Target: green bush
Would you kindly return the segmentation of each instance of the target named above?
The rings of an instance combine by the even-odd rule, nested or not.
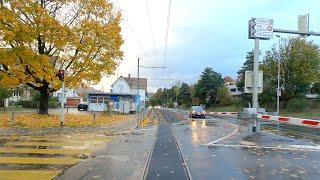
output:
[[[308,109],[310,105],[310,102],[305,98],[294,98],[290,100],[289,101],[287,107],[288,110],[292,112],[300,111],[304,111]]]
[[[35,101],[27,100],[25,101],[20,101],[19,104],[22,104],[20,105],[24,108],[37,108],[38,103]]]
[[[174,104],[173,101],[170,100],[168,103],[168,108],[174,108]]]
[[[51,108],[58,108],[59,107],[59,103],[57,99],[55,98],[51,98],[50,100],[49,98],[48,107]]]

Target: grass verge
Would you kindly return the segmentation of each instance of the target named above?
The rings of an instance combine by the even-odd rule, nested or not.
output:
[[[7,113],[5,114],[0,114],[0,127],[4,127],[4,128],[8,127],[25,128],[51,128],[60,127],[60,115],[43,115],[31,113],[23,113],[15,115],[15,122],[13,123],[11,119],[11,115]],[[102,113],[100,114],[96,114],[95,121],[92,114],[66,114],[65,117],[64,127],[70,127],[99,126],[108,125],[121,122],[128,121],[134,117],[131,115],[120,115],[116,114],[111,116]]]

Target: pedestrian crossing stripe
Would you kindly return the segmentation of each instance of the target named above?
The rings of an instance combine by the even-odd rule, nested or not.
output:
[[[1,157],[0,160],[0,164],[51,164],[68,165],[72,165],[80,161],[80,159],[66,157],[62,158],[47,158],[29,157]]]
[[[54,149],[40,149],[22,148],[0,148],[0,154],[3,153],[25,154],[54,154],[71,155],[80,154],[84,154],[89,155],[87,154],[92,154],[92,150],[78,150]]]
[[[39,179],[43,180],[52,179],[56,176],[62,172],[59,170],[19,170],[0,170],[0,180],[4,179],[9,180],[28,180]]]
[[[35,179],[52,179],[62,172],[63,169],[54,169],[50,170],[50,165],[64,165],[71,166],[83,160],[77,157],[77,155],[84,155],[88,156],[101,147],[112,140],[112,137],[103,135],[93,134],[74,134],[70,135],[37,136],[10,136],[8,137],[0,136],[0,140],[2,143],[0,146],[0,165],[14,165],[15,169],[0,169],[0,180],[4,179],[8,180]],[[38,157],[29,157],[36,154],[47,155],[64,155],[60,157]],[[16,168],[20,166],[22,167],[25,165],[30,165],[37,169],[28,169],[24,170]],[[40,169],[36,168],[39,165],[48,165],[49,167],[45,169]],[[41,146],[44,147],[48,146],[53,148],[40,149]],[[24,156],[28,153],[28,157]]]
[[[25,136],[20,136],[2,137],[0,135],[0,141],[11,141],[15,140],[28,141],[30,140],[35,141],[73,141],[102,141],[106,140],[107,141],[111,139],[112,138],[107,136],[101,135],[102,136],[94,135],[67,135],[67,136],[60,137],[62,136],[39,136],[35,137]]]
[[[27,141],[23,141],[21,142],[7,142],[3,145],[6,146],[80,146],[85,145],[83,146],[93,145],[97,145],[105,143],[100,141],[88,142],[47,142]]]

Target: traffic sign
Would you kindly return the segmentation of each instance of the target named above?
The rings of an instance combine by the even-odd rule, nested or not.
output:
[[[262,39],[268,39],[272,38],[273,34],[273,21],[272,19],[262,18],[251,18],[253,19],[249,20],[249,39],[253,39],[257,38]]]

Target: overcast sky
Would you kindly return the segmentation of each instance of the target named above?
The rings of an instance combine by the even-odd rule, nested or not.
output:
[[[310,31],[320,32],[320,19],[319,2],[316,0],[256,0],[172,0],[166,61],[164,62],[165,40],[169,0],[147,0],[151,25],[149,22],[146,0],[112,0],[118,8],[122,10],[123,15],[122,28],[122,35],[125,41],[122,49],[124,52],[124,57],[119,67],[114,76],[104,78],[95,88],[106,91],[110,91],[110,86],[116,79],[120,75],[125,76],[129,75],[137,77],[137,58],[141,57],[141,65],[148,66],[163,66],[165,63],[166,69],[140,69],[140,77],[148,78],[149,91],[155,91],[158,87],[170,86],[177,81],[192,83],[196,82],[205,67],[212,67],[215,71],[220,72],[223,76],[229,75],[235,78],[237,70],[241,67],[245,60],[246,52],[253,48],[253,40],[248,40],[248,20],[253,17],[274,19],[274,28],[297,30],[298,15],[310,14]],[[273,39],[266,41],[260,41],[260,47],[263,52],[271,48],[272,45],[279,41],[274,35]],[[320,41],[315,38],[310,37],[307,39],[313,39],[318,45]],[[288,35],[281,34],[282,38]],[[165,81],[162,79],[169,79]]]

